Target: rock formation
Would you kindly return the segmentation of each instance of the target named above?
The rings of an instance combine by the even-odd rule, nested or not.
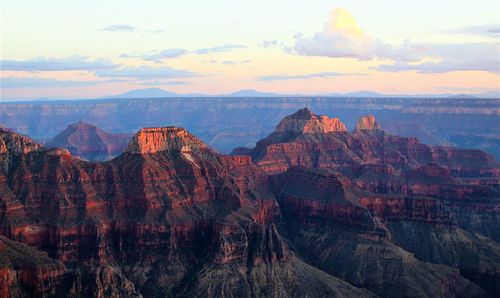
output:
[[[359,118],[356,124],[355,129],[356,130],[374,130],[381,129],[381,125],[375,121],[375,116],[371,115],[367,115],[369,116],[364,116]]]
[[[293,114],[284,118],[278,125],[276,128],[276,132],[281,133],[291,133],[295,134],[302,133],[306,134],[313,133],[317,133],[340,132],[347,131],[345,125],[337,118],[330,119],[326,116],[319,116],[311,112],[308,108],[304,108]]]
[[[105,132],[95,126],[85,122],[79,121],[79,122],[71,124],[63,131],[45,144],[46,147],[51,148],[56,148],[60,147],[68,149],[71,154],[86,160],[93,161],[104,161],[115,157],[123,153],[131,136],[127,135],[111,134]]]
[[[208,150],[208,147],[199,139],[182,128],[176,127],[167,127],[163,128],[145,128],[140,130],[132,139],[127,148],[127,152],[144,154],[147,153],[154,153],[162,151],[174,150],[182,152],[186,152]]]
[[[88,162],[75,157],[67,150],[46,148],[9,130],[0,129],[0,294],[7,296],[163,297],[224,296],[260,297],[371,297],[375,296],[464,297],[497,296],[500,292],[500,212],[498,163],[490,155],[474,150],[426,146],[415,139],[392,136],[377,128],[375,122],[351,133],[337,120],[315,115],[305,108],[284,119],[273,134],[257,143],[255,148],[242,150],[231,156],[219,154],[185,129],[177,127],[146,128],[137,132],[121,155],[107,162]]]

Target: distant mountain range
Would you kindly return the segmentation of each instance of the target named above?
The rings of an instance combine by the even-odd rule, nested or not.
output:
[[[90,98],[82,97],[76,98],[50,97],[42,97],[30,99],[8,99],[2,98],[1,101],[6,102],[15,102],[20,101],[25,102],[32,101],[36,102],[45,101],[70,100],[95,99],[107,99],[158,98],[170,98],[193,97],[236,97],[240,98],[263,97],[341,97],[364,98],[462,98],[493,98],[500,99],[500,90],[469,94],[454,94],[450,93],[432,94],[384,94],[366,90],[343,93],[311,94],[298,94],[263,92],[252,89],[246,89],[224,94],[217,94],[215,95],[199,93],[177,93],[158,88],[147,88],[143,89],[137,89],[128,91],[124,93],[97,98]]]
[[[203,94],[195,93],[184,94],[176,93],[168,91],[158,88],[149,88],[145,89],[140,89],[132,90],[121,94],[105,97],[108,98],[144,98],[167,97],[272,97],[295,96],[302,96],[304,95],[294,94],[293,95],[287,94],[283,94],[263,92],[251,89],[247,89],[234,92],[226,94],[214,95]]]
[[[402,97],[421,98],[419,97],[435,98],[500,98],[500,90],[473,94],[453,94],[449,93],[437,94],[384,94],[365,90],[345,93],[313,94],[288,94],[280,93],[262,92],[252,89],[247,89],[225,94],[213,95],[194,93],[184,94],[176,93],[158,88],[149,88],[145,89],[139,89],[133,90],[120,94],[109,96],[104,98],[146,98],[169,97],[297,97],[316,96],[339,97],[350,97],[361,98],[359,97],[376,98]]]

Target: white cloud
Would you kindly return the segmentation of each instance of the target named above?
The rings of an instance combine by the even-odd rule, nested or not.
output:
[[[330,19],[324,26],[323,30],[314,34],[311,38],[305,38],[300,34],[296,36],[296,42],[293,48],[299,54],[310,56],[325,56],[335,58],[346,57],[364,60],[372,59],[375,53],[375,47],[373,39],[361,30],[350,13],[343,9],[337,8],[331,12]]]
[[[388,59],[395,62],[391,64],[385,64],[372,68],[381,71],[397,72],[402,71],[416,71],[422,73],[440,73],[456,71],[484,71],[496,73],[500,73],[500,49],[498,44],[492,43],[435,44],[416,44],[408,40],[399,45],[391,45],[365,34],[357,24],[353,16],[343,9],[336,9],[331,13],[329,21],[324,25],[323,30],[308,38],[297,34],[295,45],[287,50],[291,52],[309,56],[323,56],[335,58],[352,58],[362,60],[370,60],[375,58]],[[463,28],[456,33],[498,35],[499,30],[498,26],[479,26]]]
[[[477,35],[490,36],[488,37],[498,38],[500,35],[500,26],[498,25],[481,25],[477,26],[470,26],[448,31],[447,33],[458,34]]]
[[[394,72],[407,71],[415,71],[421,73],[441,73],[457,71],[485,71],[500,74],[500,45],[493,43],[470,43],[468,44],[429,44],[425,45],[426,51],[426,56],[433,59],[426,61],[421,61],[417,63],[397,62],[390,64],[384,64],[373,68],[380,71]]]
[[[143,60],[152,61],[158,63],[160,63],[162,59],[169,59],[176,58],[182,56],[187,53],[187,50],[178,48],[173,48],[171,49],[166,49],[156,53],[148,54],[144,55],[142,58]]]
[[[279,74],[263,76],[258,77],[257,80],[262,81],[266,81],[287,80],[302,79],[321,78],[325,78],[341,76],[356,75],[361,75],[363,74],[352,73],[326,72],[317,72],[319,73],[300,74],[296,75],[284,74]]]
[[[104,83],[115,82],[115,80],[95,81],[83,81],[61,80],[49,78],[29,77],[5,77],[0,79],[0,84],[1,88],[38,88],[61,87],[76,87],[91,86]]]
[[[60,71],[81,70],[85,70],[112,69],[119,66],[115,64],[109,59],[97,59],[93,60],[87,57],[81,56],[73,56],[66,58],[55,58],[39,57],[26,60],[0,60],[0,66],[2,70],[23,71],[37,72],[38,71]]]
[[[201,54],[208,54],[216,52],[226,52],[241,49],[245,49],[248,47],[244,45],[234,44],[227,44],[225,45],[212,47],[210,48],[203,48],[195,50],[194,53]]]
[[[296,41],[294,46],[286,50],[289,52],[295,52],[302,55],[311,56],[324,56],[334,58],[352,58],[360,60],[370,60],[377,57],[400,61],[418,61],[425,53],[426,49],[420,45],[412,43],[407,40],[402,44],[397,46],[393,46],[373,38],[364,32],[357,24],[354,18],[350,13],[343,9],[337,8],[331,12],[329,20],[324,26],[323,30],[314,34],[311,38],[307,38],[300,34],[296,35]]]

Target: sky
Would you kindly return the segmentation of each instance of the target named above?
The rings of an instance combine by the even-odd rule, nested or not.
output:
[[[147,0],[137,1],[47,0],[43,1],[0,0],[0,83],[1,99],[66,98],[96,98],[125,92],[130,90],[155,87],[179,93],[223,94],[243,89],[254,89],[264,92],[315,94],[341,93],[364,90],[388,94],[480,93],[500,89],[500,5],[494,0],[468,1],[429,0],[413,1],[327,1],[261,0],[248,1],[202,0],[166,1]]]

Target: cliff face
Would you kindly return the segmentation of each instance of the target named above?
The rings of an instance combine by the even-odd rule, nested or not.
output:
[[[33,296],[37,294],[45,296],[54,296],[61,295],[70,289],[65,288],[65,275],[66,269],[62,263],[50,258],[45,254],[21,243],[12,241],[0,235],[0,297],[20,297]]]
[[[398,296],[447,297],[497,295],[500,269],[498,179],[493,174],[498,165],[486,155],[476,160],[471,152],[434,150],[412,138],[389,136],[379,129],[360,129],[350,133],[332,125],[330,119],[313,115],[310,111],[302,110],[282,121],[282,130],[261,141],[248,155],[222,156],[184,129],[176,127],[144,128],[133,137],[124,153],[111,161],[90,163],[74,157],[65,149],[47,149],[8,130],[0,130],[0,139],[4,145],[0,157],[0,249],[9,252],[0,255],[0,288],[6,296],[31,295],[38,296],[77,295],[95,297],[124,296],[129,297],[256,296],[273,297],[336,296],[347,297]],[[469,171],[467,177],[455,170],[461,166],[482,171]]]
[[[6,128],[0,127],[0,154],[10,155],[19,154],[26,154],[32,152],[41,151],[42,146],[36,143],[29,138],[18,134]]]
[[[90,161],[104,161],[115,157],[123,153],[131,136],[127,135],[110,134],[105,132],[93,125],[80,121],[70,125],[63,131],[44,145],[49,148],[56,148],[60,147],[65,148],[73,155]]]
[[[324,270],[335,275],[347,273],[331,265],[342,266],[334,259],[348,257],[336,248],[332,252],[328,247],[332,245],[331,239],[343,239],[348,234],[355,240],[361,233],[345,231],[346,226],[354,228],[371,238],[391,239],[423,260],[451,265],[467,273],[467,277],[495,293],[499,290],[491,284],[498,282],[498,236],[499,192],[499,164],[492,156],[477,150],[467,150],[449,147],[434,147],[423,144],[414,138],[403,138],[386,134],[372,117],[361,117],[355,132],[283,135],[277,130],[257,144],[254,149],[240,151],[251,155],[254,161],[266,172],[272,175],[272,181],[278,185],[274,189],[290,231],[306,254],[312,252],[309,260]],[[330,190],[331,196],[340,200],[325,201],[314,194],[338,183],[333,181],[342,181],[343,195],[334,195],[335,191]],[[316,181],[318,171],[322,171],[324,177],[331,175],[342,177],[321,185]],[[478,244],[475,232],[494,239],[493,246]],[[345,241],[346,247],[366,245],[365,240]],[[463,262],[459,259],[474,254],[479,262]],[[330,239],[323,244],[302,244],[319,238]],[[492,267],[485,266],[490,254],[495,255]],[[325,224],[334,228],[333,232],[324,229]],[[476,243],[474,249],[470,249],[467,243]],[[342,275],[350,282],[357,284],[354,280]],[[368,259],[358,270],[369,264]],[[415,239],[426,244],[420,246]]]
[[[61,153],[56,154],[40,147],[40,151],[12,154],[11,158],[2,160],[0,209],[0,233],[13,240],[25,243],[64,264],[51,274],[62,284],[53,283],[46,286],[54,293],[102,297],[113,296],[187,296],[200,295],[214,297],[239,293],[245,296],[279,295],[286,296],[320,295],[369,296],[369,292],[360,289],[301,262],[288,248],[274,224],[280,220],[279,206],[268,187],[267,176],[251,162],[248,156],[235,157],[218,155],[184,129],[158,128],[140,131],[131,142],[126,153],[108,163],[89,163]],[[39,286],[46,279],[43,275],[28,283],[11,282],[16,276],[24,274],[21,268],[6,263],[2,287],[9,296],[16,296],[15,288],[19,286],[36,296],[46,294],[46,289]],[[59,275],[65,278],[60,282]]]
[[[145,128],[140,130],[133,138],[129,144],[126,151],[132,153],[139,153],[143,154],[148,153],[155,153],[161,151],[173,150],[185,152],[208,150],[208,147],[199,139],[182,128],[176,127],[166,127],[164,128]]]
[[[275,131],[278,133],[287,133],[298,134],[302,133],[306,134],[313,133],[319,133],[338,132],[347,131],[345,125],[337,118],[330,119],[326,116],[319,116],[313,113],[309,109],[305,108],[293,114],[284,118],[278,125]]]
[[[288,119],[295,119],[311,112],[300,111],[284,119],[270,135],[257,143],[254,149],[237,149],[234,153],[245,153],[251,155],[254,161],[267,172],[272,174],[282,172],[293,166],[302,166],[310,168],[335,168],[345,173],[352,172],[354,168],[368,164],[374,164],[389,165],[398,170],[408,170],[429,163],[435,163],[447,168],[456,176],[465,177],[500,177],[499,165],[493,156],[478,150],[469,150],[450,147],[434,147],[420,143],[416,138],[391,136],[384,132],[376,122],[373,116],[362,117],[358,122],[357,129],[351,133],[345,132],[344,130],[320,132],[314,130],[307,133],[297,133],[292,130],[283,130],[283,123]],[[319,117],[313,114],[312,118]]]
[[[364,116],[359,118],[356,124],[355,129],[356,130],[374,130],[381,129],[381,125],[375,121],[375,116],[371,115],[367,115],[369,116]]]

